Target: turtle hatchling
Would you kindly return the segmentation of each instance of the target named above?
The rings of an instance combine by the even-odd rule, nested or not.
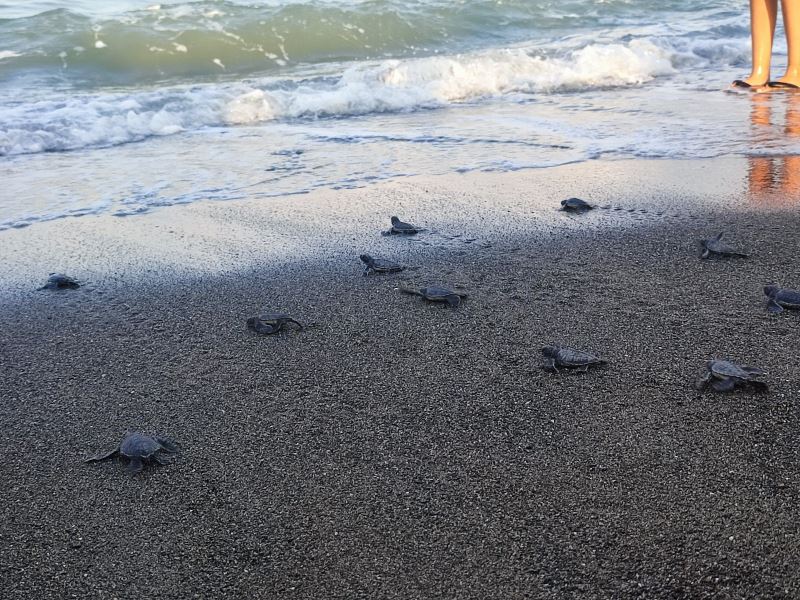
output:
[[[412,235],[426,230],[424,229],[402,221],[397,216],[393,216],[390,218],[391,222],[391,227],[388,233],[391,234],[405,234]]]
[[[775,313],[781,312],[785,309],[796,310],[800,310],[800,292],[791,289],[781,288],[776,285],[764,286],[764,292],[767,297],[767,311]]]
[[[571,212],[582,212],[594,209],[595,207],[583,200],[578,198],[573,197],[561,201],[561,210]]]
[[[39,290],[51,290],[72,289],[76,289],[80,287],[80,283],[73,278],[63,274],[57,273],[50,274],[46,283],[43,287],[39,288]]]
[[[745,258],[749,255],[741,252],[732,246],[722,240],[724,233],[723,231],[713,238],[709,239],[703,239],[699,240],[701,250],[700,259],[706,259],[714,255],[725,257],[738,257]]]
[[[706,371],[696,379],[695,384],[696,389],[703,390],[710,385],[714,391],[722,392],[731,391],[738,386],[750,386],[760,391],[768,391],[768,385],[754,378],[766,374],[762,369],[746,366],[741,366],[727,360],[709,360],[706,365]]]
[[[178,446],[169,439],[157,436],[149,436],[135,432],[128,433],[119,445],[115,449],[108,451],[101,451],[84,460],[84,462],[101,461],[119,455],[129,460],[127,471],[133,474],[140,472],[146,463],[154,462],[159,464],[163,464],[157,456],[157,452],[178,453]]]
[[[400,291],[404,293],[419,296],[426,300],[433,302],[447,302],[451,308],[455,309],[459,306],[462,298],[466,298],[467,294],[459,291],[455,291],[439,286],[429,286],[420,289],[400,288]]]
[[[545,359],[544,369],[556,372],[561,368],[566,368],[577,369],[583,372],[587,371],[590,365],[602,365],[607,363],[593,354],[568,347],[556,345],[549,345],[541,349]]]
[[[288,314],[282,313],[263,313],[256,316],[250,317],[247,321],[247,327],[253,330],[257,333],[267,335],[279,332],[283,327],[289,323],[296,325],[299,329],[303,329],[303,325],[289,316]]]
[[[399,264],[386,259],[374,258],[366,254],[361,254],[360,259],[365,265],[363,275],[366,276],[371,272],[381,274],[401,272],[406,268]]]

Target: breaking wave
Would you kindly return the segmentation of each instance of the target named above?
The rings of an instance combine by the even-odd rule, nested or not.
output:
[[[313,117],[332,117],[433,108],[510,94],[531,94],[561,92],[641,84],[674,73],[673,61],[680,55],[649,40],[633,40],[624,44],[592,44],[561,57],[549,57],[524,49],[494,50],[470,54],[387,61],[349,66],[339,77],[313,77],[297,81],[271,78],[249,83],[222,83],[171,87],[128,93],[72,94],[63,98],[31,101],[6,108],[0,115],[0,156],[114,145],[205,127],[255,123],[277,119]]]

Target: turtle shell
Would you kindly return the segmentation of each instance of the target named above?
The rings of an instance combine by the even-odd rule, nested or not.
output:
[[[708,369],[716,378],[733,378],[743,380],[750,380],[754,375],[763,374],[759,369],[750,368],[746,369],[732,362],[723,360],[713,360],[708,362]]]
[[[391,219],[392,226],[391,231],[398,233],[416,233],[422,230],[421,229],[409,223],[404,222],[394,215]]]
[[[700,240],[701,248],[705,251],[701,256],[701,258],[707,258],[709,252],[723,256],[733,256],[746,257],[748,256],[724,241],[721,240],[725,234],[722,232],[713,238]]]
[[[710,239],[702,241],[706,249],[718,254],[730,254],[737,253],[736,249],[730,245],[718,239]]]
[[[604,362],[599,357],[587,352],[568,347],[551,346],[543,349],[542,351],[544,355],[554,359],[558,365],[568,367],[573,366],[577,367],[600,363]]]
[[[58,273],[54,273],[49,275],[47,282],[41,289],[75,289],[80,287],[80,284],[73,278],[63,274]]]
[[[385,272],[402,270],[402,266],[397,263],[384,259],[374,259],[371,266],[373,270]]]
[[[800,308],[800,292],[789,289],[780,289],[773,297],[776,302],[784,307],[797,309]]]
[[[290,317],[290,315],[283,313],[262,313],[257,316],[258,320],[264,323],[271,324],[277,324],[282,322],[286,322]]]
[[[377,258],[373,258],[367,255],[362,255],[361,260],[371,269],[377,272],[394,272],[403,270],[403,267],[399,264],[386,259]]]
[[[445,300],[449,296],[457,295],[458,296],[463,297],[464,293],[459,293],[444,287],[438,286],[431,286],[423,288],[420,290],[424,297],[430,300]]]
[[[593,206],[581,199],[573,197],[561,201],[561,205],[564,210],[589,210],[593,208]]]
[[[120,454],[129,458],[148,458],[162,448],[161,444],[153,438],[139,433],[132,433],[127,435],[120,445],[119,450]]]

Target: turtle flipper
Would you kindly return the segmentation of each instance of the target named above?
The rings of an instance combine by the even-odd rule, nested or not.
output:
[[[451,294],[446,296],[446,300],[450,307],[454,309],[458,308],[461,302],[461,297],[457,294]]]
[[[747,382],[753,389],[754,391],[758,392],[765,393],[769,391],[769,386],[764,382],[756,380],[751,380]]]
[[[114,456],[119,452],[119,447],[109,451],[98,451],[93,455],[83,460],[83,462],[92,462],[105,460]]]
[[[132,457],[126,469],[127,472],[131,474],[136,474],[143,470],[144,464],[140,457]]]
[[[705,389],[709,383],[711,379],[711,374],[707,372],[700,376],[695,379],[694,385],[695,389],[701,391]]]
[[[779,304],[778,304],[774,298],[769,298],[768,302],[767,307],[768,312],[773,313],[779,313],[784,311],[784,308]]]
[[[165,451],[169,453],[176,453],[180,451],[176,443],[171,440],[167,438],[154,436],[153,439],[160,444],[161,448]]]
[[[410,295],[423,296],[423,294],[419,291],[415,289],[414,289],[402,287],[398,288],[401,293],[409,294]]]
[[[365,265],[363,272],[363,276],[368,276],[370,272],[370,267],[368,264],[366,267]]]
[[[718,392],[725,392],[732,391],[735,386],[735,382],[731,377],[727,377],[722,379],[715,379],[711,384],[713,389]]]
[[[250,317],[247,322],[247,326],[252,329],[257,333],[266,335],[275,333],[281,328],[278,326],[274,327],[274,326],[264,323],[256,317]]]
[[[299,327],[298,328],[302,330],[304,328],[302,324],[299,322],[295,320],[290,318],[291,319],[287,319],[287,323],[292,323]]]
[[[547,357],[543,366],[543,369],[552,372],[558,372],[558,369],[557,369],[555,360],[553,358]]]

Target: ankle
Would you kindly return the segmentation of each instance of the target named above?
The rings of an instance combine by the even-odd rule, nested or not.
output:
[[[800,78],[800,66],[789,65],[786,70],[785,74],[782,76],[785,78],[790,78],[795,79]]]
[[[790,66],[782,76],[777,80],[787,82],[796,83],[800,82],[800,67],[792,67]]]

